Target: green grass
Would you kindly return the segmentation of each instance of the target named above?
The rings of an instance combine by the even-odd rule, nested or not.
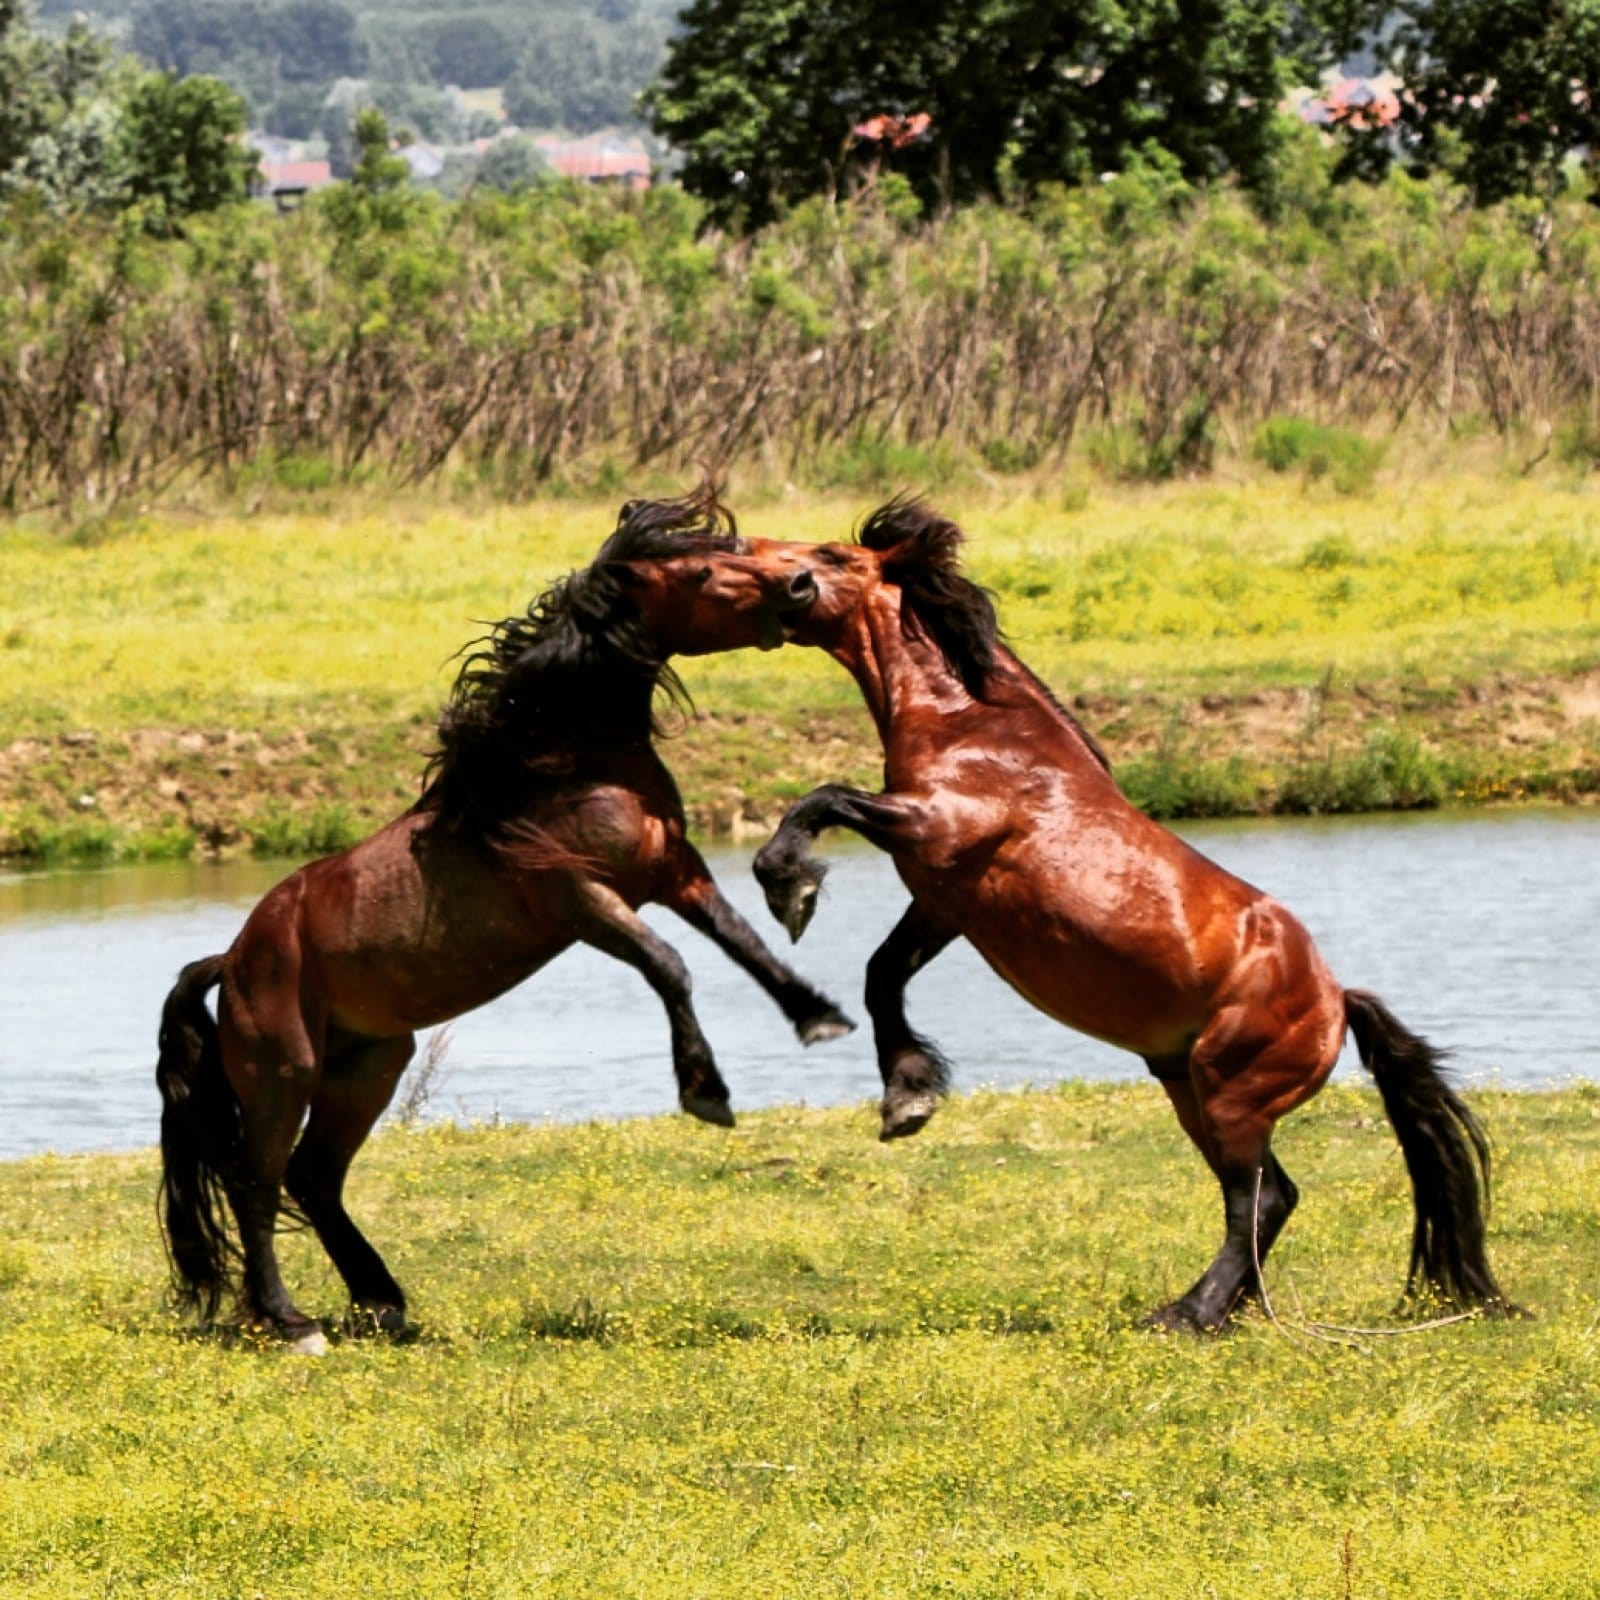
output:
[[[1312,682],[1332,664],[1349,675],[1479,676],[1498,669],[1560,670],[1600,660],[1600,541],[1594,536],[1595,496],[1585,490],[1483,475],[1439,476],[1356,499],[1279,482],[951,495],[947,505],[971,532],[970,568],[997,591],[1008,630],[1031,663],[1063,691],[1160,682],[1178,688]],[[14,735],[134,724],[282,726],[428,712],[449,686],[453,655],[480,622],[518,610],[553,577],[589,559],[613,523],[614,505],[554,503],[487,509],[355,500],[317,514],[147,516],[83,545],[38,529],[0,529],[4,582],[0,627],[7,662],[0,717]],[[688,662],[686,674],[720,710],[849,704],[854,690],[815,656],[793,651]],[[843,538],[876,496],[866,492],[742,506],[747,532],[793,539]]]
[[[33,1160],[0,1165],[0,1400],[7,1471],[0,1480],[0,1592],[37,1597],[403,1593],[409,1596],[1329,1596],[1589,1596],[1600,1551],[1600,1211],[1600,1096],[1587,1087],[1551,1095],[1476,1094],[1500,1159],[1491,1249],[1505,1284],[1539,1313],[1535,1321],[1468,1324],[1349,1348],[1294,1343],[1255,1314],[1225,1339],[1158,1338],[1133,1325],[1142,1309],[1185,1286],[1218,1242],[1216,1193],[1151,1083],[956,1098],[916,1142],[879,1147],[869,1110],[765,1112],[726,1136],[674,1119],[570,1127],[427,1128],[383,1133],[357,1163],[351,1200],[410,1290],[423,1337],[408,1347],[344,1340],[322,1362],[183,1331],[163,1308],[151,1155]],[[1268,1270],[1280,1310],[1366,1326],[1390,1324],[1411,1230],[1405,1171],[1372,1094],[1336,1087],[1283,1127],[1278,1149],[1305,1196]],[[310,1309],[337,1314],[338,1286],[305,1238],[288,1239],[289,1274]]]
[[[1461,687],[1570,676],[1600,665],[1600,542],[1593,533],[1595,496],[1582,481],[1423,465],[1413,477],[1391,472],[1377,492],[1345,495],[1316,477],[1125,487],[1035,479],[951,489],[943,500],[971,532],[970,569],[996,592],[1004,625],[1018,650],[1060,694],[1108,701],[1088,718],[1130,770],[1130,790],[1165,813],[1340,808],[1522,792],[1561,797],[1596,787],[1596,762],[1570,741],[1508,740],[1503,718],[1446,730],[1433,711]],[[554,500],[523,506],[454,505],[438,498],[364,500],[355,491],[291,511],[172,511],[65,535],[37,524],[0,529],[0,730],[41,742],[37,755],[0,772],[0,852],[31,854],[25,827],[57,848],[172,849],[183,841],[277,850],[361,833],[409,799],[459,649],[488,622],[519,609],[555,576],[587,561],[613,523],[615,505]],[[851,682],[819,653],[791,650],[696,659],[682,666],[706,725],[689,729],[670,754],[698,820],[709,825],[748,802],[763,810],[827,777],[871,781],[876,744]],[[1372,683],[1410,709],[1399,737],[1424,744],[1406,782],[1387,781],[1394,713],[1360,708],[1334,750],[1309,724],[1264,750],[1194,740],[1185,718],[1197,700],[1306,692],[1327,699]],[[841,495],[733,494],[748,532],[795,539],[841,539],[877,496],[865,489]],[[133,746],[145,730],[198,730],[256,742],[218,778],[218,750],[197,747],[152,755]],[[185,791],[188,810],[160,798],[160,780]],[[91,731],[98,749],[59,747]]]

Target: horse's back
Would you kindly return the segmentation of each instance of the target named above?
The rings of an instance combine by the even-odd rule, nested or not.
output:
[[[381,1037],[429,1026],[485,1003],[523,980],[572,942],[555,907],[542,909],[481,847],[428,829],[426,818],[408,814],[345,851],[302,866],[272,889],[253,910],[225,960],[225,995],[252,1012],[297,1007],[314,1033],[327,1024],[361,1036]]]

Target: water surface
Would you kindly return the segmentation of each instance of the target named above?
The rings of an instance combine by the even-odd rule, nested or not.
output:
[[[1461,1081],[1536,1087],[1600,1074],[1600,812],[1572,810],[1209,824],[1182,830],[1203,851],[1286,902],[1311,929],[1344,985],[1375,989],[1411,1027],[1452,1048]],[[289,869],[245,860],[0,875],[0,1155],[146,1147],[155,1141],[154,1043],[161,1000],[184,961],[225,947],[258,896]],[[664,1013],[640,976],[615,961],[575,948],[507,997],[454,1023],[428,1114],[483,1119],[578,1119],[668,1112],[676,1104]],[[1142,1062],[1051,1023],[1012,992],[960,942],[919,975],[908,993],[911,1019],[952,1057],[956,1087],[1042,1085],[1065,1077],[1139,1079]],[[804,1051],[768,999],[706,941],[657,907],[645,914],[682,952],[694,974],[697,1009],[739,1107],[863,1102],[877,1094],[877,1074],[867,1033]],[[837,834],[821,844],[832,866],[822,906],[791,962],[864,1022],[859,996],[866,959],[907,903],[887,857]],[[712,849],[707,856],[724,889],[776,947],[788,945],[749,875],[750,847]]]

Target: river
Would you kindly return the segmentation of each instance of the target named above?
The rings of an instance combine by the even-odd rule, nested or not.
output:
[[[1530,1088],[1600,1077],[1600,811],[1544,810],[1194,825],[1181,831],[1212,858],[1279,897],[1310,927],[1343,984],[1376,990],[1410,1027],[1451,1048],[1460,1082]],[[237,860],[0,874],[0,1156],[140,1148],[154,1143],[159,1112],[152,1075],[159,1004],[184,960],[226,947],[254,900],[289,869],[283,864]],[[615,961],[575,948],[507,997],[454,1023],[424,1113],[465,1119],[567,1120],[661,1113],[675,1106],[664,1013],[640,977]],[[1145,1071],[1139,1060],[1067,1031],[1022,1002],[961,943],[920,974],[908,993],[911,1020],[952,1058],[955,1087],[1043,1085],[1065,1078],[1138,1079]],[[653,907],[645,914],[682,951],[694,974],[697,1009],[738,1107],[865,1102],[879,1087],[868,1033],[803,1051],[768,1000],[705,940]],[[864,962],[906,904],[888,858],[842,835],[827,835],[820,851],[833,864],[819,912],[791,961],[858,1018]],[[753,847],[720,847],[707,854],[722,887],[777,947],[785,937],[767,915],[748,868]],[[1357,1072],[1348,1045],[1341,1073]]]

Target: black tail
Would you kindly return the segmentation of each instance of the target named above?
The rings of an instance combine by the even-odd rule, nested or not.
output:
[[[220,979],[222,956],[213,956],[190,963],[182,970],[165,1003],[161,1021],[156,1081],[162,1098],[161,1143],[163,1174],[158,1203],[177,1300],[210,1322],[233,1282],[232,1265],[240,1253],[228,1232],[224,1176],[238,1166],[242,1147],[239,1106],[222,1068],[216,1023],[205,1005],[205,995]]]
[[[1440,1072],[1444,1054],[1405,1028],[1378,998],[1365,990],[1346,990],[1344,996],[1347,1020],[1364,1065],[1372,1073],[1389,1119],[1399,1141],[1411,1180],[1416,1215],[1407,1291],[1414,1290],[1419,1273],[1440,1297],[1464,1307],[1479,1306],[1503,1312],[1514,1310],[1497,1283],[1486,1256],[1486,1223],[1490,1186],[1489,1143],[1479,1123]]]

